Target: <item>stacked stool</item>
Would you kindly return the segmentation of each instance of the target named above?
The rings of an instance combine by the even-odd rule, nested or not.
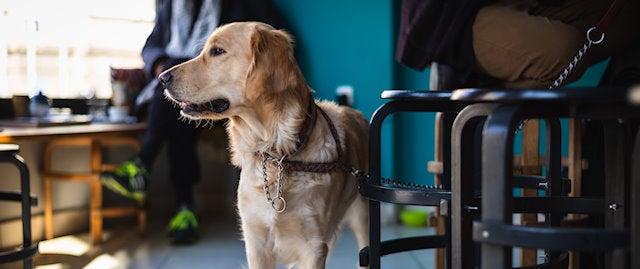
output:
[[[16,166],[20,173],[20,192],[10,191],[0,191],[0,200],[11,201],[17,201],[21,203],[22,212],[21,216],[22,222],[22,233],[23,237],[22,244],[17,249],[10,251],[0,253],[0,263],[23,260],[24,268],[32,268],[32,258],[38,251],[38,244],[32,242],[31,227],[31,206],[37,205],[37,201],[36,197],[30,195],[30,176],[28,168],[24,162],[23,158],[18,154],[19,150],[19,146],[14,144],[0,144],[0,162],[10,163]]]
[[[638,109],[627,105],[627,91],[623,88],[568,88],[553,90],[487,90],[469,89],[454,91],[452,99],[471,102],[483,102],[497,104],[488,117],[483,129],[482,142],[482,177],[481,220],[473,222],[473,240],[481,244],[481,268],[511,268],[511,249],[517,247],[548,250],[547,261],[551,263],[566,251],[605,253],[605,268],[629,268],[630,233],[628,224],[629,214],[636,214],[628,209],[629,191],[623,187],[629,185],[629,146],[623,143],[630,141],[628,128],[617,123],[640,115]],[[518,205],[512,195],[513,141],[516,128],[522,120],[540,118],[551,122],[562,117],[592,118],[605,120],[605,158],[605,197],[564,197],[558,184],[552,184],[545,197],[538,197],[528,202],[526,212],[537,212],[550,214],[545,227],[520,226],[512,224],[512,214],[517,212]],[[569,228],[559,226],[559,217],[570,212],[591,215],[604,215],[605,227]],[[552,125],[548,130],[548,156],[547,172],[553,177],[559,177],[559,153],[556,149],[559,142]]]
[[[640,109],[627,104],[627,91],[623,88],[568,88],[553,90],[511,90],[463,89],[452,92],[395,90],[382,92],[382,98],[390,100],[374,113],[370,127],[370,175],[360,181],[360,193],[370,199],[370,246],[360,251],[361,265],[380,269],[380,257],[393,253],[426,248],[447,248],[447,268],[473,268],[479,264],[484,268],[512,268],[512,248],[545,249],[545,260],[535,268],[567,268],[569,264],[568,252],[605,253],[606,268],[629,268],[630,249],[637,249],[637,240],[630,243],[630,234],[637,235],[637,222],[629,201],[637,201],[627,186],[636,186],[637,182],[630,183],[631,160],[629,141],[633,140],[630,126],[618,124],[640,116]],[[450,115],[443,130],[450,139],[444,138],[443,188],[404,184],[382,178],[380,174],[381,163],[380,152],[382,122],[388,115],[398,112],[431,112],[444,111]],[[572,187],[569,179],[561,178],[561,127],[559,118],[572,118],[605,119],[606,150],[605,155],[606,176],[603,180],[606,188],[604,197],[568,197]],[[448,218],[445,234],[440,235],[380,241],[380,202],[408,205],[439,206]],[[514,175],[513,143],[517,128],[521,122],[529,119],[542,119],[546,126],[546,144],[545,172],[542,176]],[[563,227],[566,214],[581,214],[598,217],[605,217],[604,227]],[[545,214],[543,226],[529,226],[513,225],[512,218],[515,213]],[[532,197],[512,197],[514,188],[542,190],[541,196]],[[474,171],[481,170],[481,187],[474,184]],[[475,154],[474,141],[482,143],[480,154]],[[481,127],[480,141],[474,130]],[[481,167],[473,167],[479,161]]]
[[[460,155],[463,145],[466,150],[472,149],[475,137],[469,126],[478,126],[496,105],[477,104],[473,101],[452,99],[452,93],[447,91],[388,90],[382,92],[381,98],[389,101],[376,110],[370,124],[369,177],[360,180],[360,193],[370,200],[370,235],[369,246],[360,252],[360,265],[372,268],[380,268],[380,258],[385,255],[401,252],[422,249],[445,249],[444,268],[459,268],[473,266],[473,247],[471,243],[471,220],[479,211],[479,202],[473,183],[473,168],[467,165],[474,162],[474,156],[472,152]],[[440,186],[428,186],[404,183],[396,180],[382,179],[381,174],[381,131],[383,122],[389,115],[400,112],[442,112],[441,124],[442,170]],[[439,207],[440,214],[444,217],[444,233],[431,236],[404,238],[382,241],[380,237],[381,222],[380,209],[381,202],[403,205],[413,205]],[[549,177],[521,175],[513,176],[513,186],[525,189],[538,189],[549,181]],[[557,181],[553,186],[559,186],[558,190],[562,193],[568,193],[568,180],[556,176],[552,178]],[[526,212],[527,201],[519,201],[518,210]],[[464,123],[454,124],[464,117]],[[462,178],[466,178],[463,188],[461,186]],[[463,255],[467,265],[461,264]]]
[[[380,211],[380,203],[385,202],[404,205],[439,206],[448,204],[451,198],[450,185],[449,155],[450,151],[450,128],[456,113],[465,106],[465,102],[450,101],[451,92],[441,91],[387,90],[383,92],[381,97],[389,101],[376,110],[370,123],[369,166],[369,177],[360,181],[360,193],[369,199],[370,220],[370,233],[369,246],[360,252],[360,266],[368,266],[372,269],[380,268],[380,256],[401,252],[422,249],[449,248],[450,235],[449,230],[449,225],[445,223],[445,233],[440,235],[400,238],[381,242],[380,233],[381,226]],[[388,115],[399,112],[443,112],[442,128],[443,146],[443,163],[442,186],[421,186],[388,181],[381,178],[381,136],[382,124]],[[452,251],[446,251],[444,255],[449,256]]]

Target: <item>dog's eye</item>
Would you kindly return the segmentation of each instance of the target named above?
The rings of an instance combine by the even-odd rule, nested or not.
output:
[[[225,53],[227,52],[223,49],[218,47],[214,47],[210,49],[210,54],[213,56],[217,56]]]

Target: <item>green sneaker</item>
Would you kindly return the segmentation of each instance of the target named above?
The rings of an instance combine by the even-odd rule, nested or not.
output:
[[[198,222],[196,214],[187,205],[182,205],[175,216],[171,220],[168,227],[168,236],[172,244],[187,244],[192,243],[196,241],[198,237],[197,228],[198,230]]]
[[[115,192],[126,197],[141,201],[145,200],[148,183],[149,174],[139,158],[135,158],[130,161],[125,162],[116,169],[115,171],[102,173],[100,177],[102,185]]]

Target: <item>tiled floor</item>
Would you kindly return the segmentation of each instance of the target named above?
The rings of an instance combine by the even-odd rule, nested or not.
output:
[[[35,267],[40,269],[113,268],[145,269],[149,268],[156,269],[207,268],[234,269],[245,268],[246,260],[244,256],[244,249],[234,217],[204,217],[201,221],[201,238],[196,244],[187,246],[172,246],[166,242],[164,230],[168,217],[153,216],[149,221],[149,231],[147,237],[140,237],[134,229],[125,228],[136,223],[109,223],[105,244],[91,247],[88,243],[88,233],[62,237],[40,243],[41,253],[37,255],[34,261]],[[391,255],[382,259],[382,264],[385,269],[400,269],[433,268],[433,250],[422,250]],[[331,269],[357,268],[357,246],[353,234],[346,228],[326,266]],[[409,236],[433,233],[432,228],[409,228],[398,225],[384,227],[382,234],[382,238],[394,238],[399,235]],[[0,264],[0,268],[23,268],[20,262],[8,264]],[[65,254],[55,254],[55,252],[65,252]]]

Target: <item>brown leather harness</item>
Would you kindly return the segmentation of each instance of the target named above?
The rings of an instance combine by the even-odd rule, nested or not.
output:
[[[267,153],[259,153],[268,160],[278,162],[285,171],[307,172],[316,173],[327,173],[332,171],[337,168],[340,168],[346,171],[351,171],[351,168],[344,164],[341,160],[342,150],[339,136],[334,124],[324,110],[323,110],[312,100],[309,107],[309,111],[299,133],[299,138],[298,146],[295,152],[292,154],[283,158],[277,158]],[[306,145],[311,134],[316,117],[316,111],[319,111],[327,123],[333,138],[336,144],[336,148],[338,156],[337,160],[329,162],[311,162],[293,161],[289,160],[289,156],[294,156],[298,153],[301,152]]]
[[[262,157],[262,165],[264,186],[263,186],[266,199],[277,213],[282,213],[286,210],[287,204],[283,196],[285,182],[283,174],[284,171],[293,172],[328,173],[338,168],[350,173],[356,177],[367,177],[363,172],[345,164],[342,161],[342,150],[338,132],[328,115],[311,99],[308,110],[307,116],[300,129],[298,134],[299,140],[297,143],[297,149],[290,155],[285,155],[280,158],[277,158],[265,152],[256,153]],[[319,111],[327,123],[336,145],[338,157],[335,161],[327,162],[311,162],[293,161],[289,160],[289,156],[294,156],[303,150],[306,146],[313,130],[317,115],[316,111]],[[267,160],[276,163],[278,169],[274,184],[275,186],[275,193],[272,197],[266,166]]]

